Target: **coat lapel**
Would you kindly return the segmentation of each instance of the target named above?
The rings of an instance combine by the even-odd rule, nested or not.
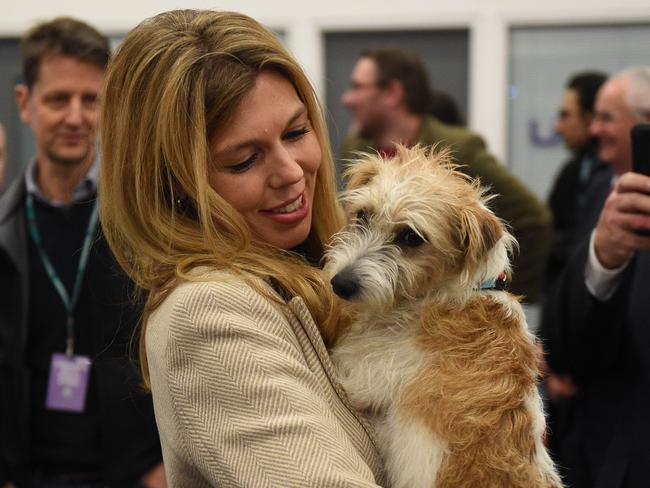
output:
[[[21,273],[26,272],[27,258],[27,252],[25,248],[26,242],[26,232],[24,218],[24,211],[21,207],[25,199],[25,188],[23,178],[19,178],[11,186],[0,201],[0,246],[6,253]]]
[[[27,335],[28,290],[28,245],[23,203],[25,199],[25,189],[24,178],[19,178],[9,188],[0,201],[0,250],[3,250],[16,269],[17,276],[19,281],[21,300],[21,314],[18,320],[18,332],[21,337],[21,346],[25,348]]]
[[[333,386],[337,394],[346,407],[352,412],[365,430],[376,450],[378,445],[375,436],[374,431],[367,419],[352,406],[345,391],[338,380],[335,369],[321,335],[319,330],[310,313],[306,305],[301,297],[294,297],[287,303],[290,309],[299,321],[308,337],[317,355],[330,382]]]

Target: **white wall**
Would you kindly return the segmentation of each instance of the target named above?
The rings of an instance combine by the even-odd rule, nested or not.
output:
[[[208,8],[240,11],[251,15],[270,27],[285,30],[289,47],[308,72],[322,97],[324,84],[322,32],[343,29],[388,29],[466,27],[470,29],[470,62],[469,125],[484,135],[493,153],[503,160],[507,151],[507,131],[508,29],[514,25],[650,23],[650,2],[646,0],[547,0],[543,1],[521,0],[457,0],[453,1],[429,0],[328,0],[315,2],[291,0],[223,0],[218,2],[202,0],[84,0],[5,0],[0,17],[0,36],[16,36],[36,22],[58,15],[71,15],[86,20],[109,34],[123,34],[144,18],[166,10],[178,8]]]

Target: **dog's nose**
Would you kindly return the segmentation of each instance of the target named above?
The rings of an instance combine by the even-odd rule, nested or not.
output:
[[[359,283],[349,268],[344,270],[334,276],[331,280],[331,284],[334,292],[340,297],[348,300],[354,297],[359,292]]]

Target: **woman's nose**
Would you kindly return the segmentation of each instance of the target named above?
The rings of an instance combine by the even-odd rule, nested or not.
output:
[[[281,145],[274,152],[273,157],[274,159],[272,169],[273,172],[270,179],[271,186],[278,188],[292,185],[302,180],[304,176],[304,172],[301,164],[295,157],[290,150]]]

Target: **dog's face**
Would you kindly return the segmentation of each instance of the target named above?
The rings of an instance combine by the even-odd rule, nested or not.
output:
[[[409,149],[400,146],[396,158],[384,160],[377,156],[370,156],[354,163],[348,172],[348,190],[344,196],[344,204],[350,224],[336,236],[326,256],[326,266],[335,292],[344,299],[370,306],[393,307],[404,301],[437,296],[461,300],[481,282],[496,278],[501,272],[509,270],[508,255],[514,241],[503,225],[486,206],[486,199],[478,185],[453,168],[446,153],[429,152],[419,147]]]

